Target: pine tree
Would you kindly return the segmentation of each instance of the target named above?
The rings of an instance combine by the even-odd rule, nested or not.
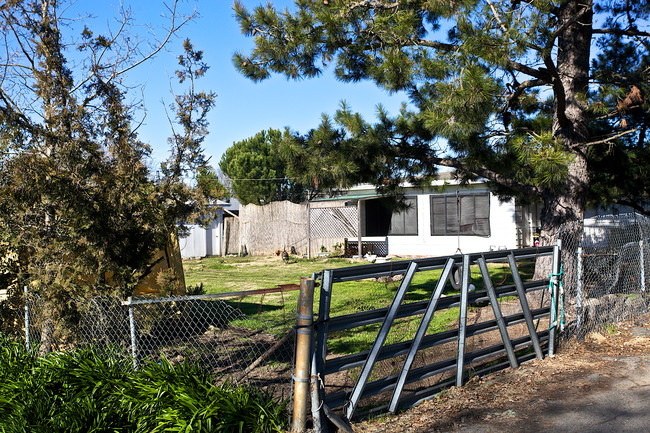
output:
[[[316,77],[331,64],[338,79],[349,82],[368,80],[390,92],[406,92],[411,103],[394,117],[381,113],[377,123],[351,122],[355,115],[345,108],[336,115],[339,129],[352,148],[356,146],[357,173],[377,173],[377,185],[397,185],[402,178],[421,179],[435,175],[437,166],[454,167],[464,179],[479,175],[491,182],[500,194],[543,201],[542,228],[545,241],[549,243],[559,225],[570,220],[583,220],[587,201],[628,203],[640,210],[648,194],[632,187],[639,182],[647,183],[648,71],[648,32],[640,30],[650,11],[648,2],[573,0],[554,1],[472,0],[467,1],[407,0],[296,0],[293,10],[278,11],[269,4],[250,11],[237,2],[234,9],[243,33],[255,39],[253,52],[235,54],[234,63],[244,75],[257,82],[277,73],[296,79]]]
[[[302,185],[287,176],[285,160],[279,152],[282,146],[283,134],[278,130],[270,129],[267,131],[263,131],[250,138],[234,143],[223,155],[219,165],[220,169],[230,178],[233,193],[243,205],[251,203],[261,205],[274,201],[287,200],[299,203],[304,198]]]

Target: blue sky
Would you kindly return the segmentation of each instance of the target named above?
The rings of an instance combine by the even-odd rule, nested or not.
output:
[[[286,127],[304,133],[319,124],[322,113],[334,114],[343,99],[355,111],[359,112],[368,120],[374,120],[377,104],[381,103],[390,113],[397,113],[401,104],[406,98],[402,95],[390,95],[369,82],[353,83],[341,83],[334,78],[331,70],[326,70],[322,77],[295,82],[278,75],[260,83],[249,81],[236,71],[231,61],[234,51],[249,51],[254,41],[241,34],[232,9],[232,0],[184,1],[183,7],[197,6],[200,17],[182,29],[178,38],[169,45],[169,52],[160,53],[156,59],[137,68],[128,76],[128,81],[134,84],[141,83],[145,85],[145,99],[147,115],[139,132],[140,139],[152,145],[154,159],[161,162],[166,156],[168,147],[166,141],[170,131],[161,100],[167,104],[171,104],[170,81],[176,68],[176,56],[182,52],[182,40],[188,36],[196,48],[204,51],[204,57],[211,69],[198,83],[199,87],[217,93],[216,105],[210,115],[210,135],[206,138],[205,149],[213,166],[217,166],[223,152],[235,142],[253,136],[258,132],[270,128],[282,129]],[[155,18],[161,9],[161,0],[145,0],[134,5],[135,19],[143,22]],[[104,19],[103,14],[110,13],[110,9],[101,10],[94,9],[98,20]],[[264,0],[243,0],[244,4],[250,7],[260,4]],[[287,0],[272,2],[282,8],[293,3]],[[115,7],[115,0],[102,4],[103,8]],[[80,9],[93,6],[89,3],[77,4]]]

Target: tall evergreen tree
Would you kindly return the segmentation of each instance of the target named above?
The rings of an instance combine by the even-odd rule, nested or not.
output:
[[[158,182],[163,194],[162,200],[167,203],[167,227],[173,227],[178,223],[181,215],[185,222],[208,222],[209,217],[204,205],[226,195],[225,187],[218,181],[204,154],[202,145],[208,133],[207,115],[215,103],[216,93],[196,89],[196,81],[205,75],[209,67],[203,60],[203,51],[195,50],[189,39],[183,42],[184,54],[179,57],[179,68],[176,73],[179,83],[188,85],[187,93],[176,95],[174,103],[170,108],[176,117],[170,121],[173,135],[168,139],[171,149],[169,158],[161,166],[161,177]],[[188,184],[186,180],[194,178],[194,184]],[[181,126],[179,131],[175,125]]]
[[[233,193],[243,205],[251,203],[261,205],[274,201],[287,200],[299,203],[304,198],[302,185],[287,176],[285,159],[280,155],[279,150],[282,144],[282,131],[271,129],[260,132],[253,137],[234,143],[223,155],[219,165],[220,169],[230,178]]]
[[[0,87],[0,251],[3,255],[0,272],[15,291],[27,283],[45,299],[47,323],[52,324],[75,319],[76,309],[75,299],[84,296],[111,293],[128,296],[149,266],[155,251],[165,246],[176,223],[201,210],[206,194],[219,193],[216,188],[192,188],[186,183],[191,173],[207,169],[200,146],[206,131],[205,113],[212,105],[214,95],[191,91],[178,97],[175,113],[185,132],[173,135],[173,155],[164,169],[165,180],[155,180],[149,170],[149,146],[138,140],[133,123],[134,106],[126,102],[127,87],[121,84],[123,74],[161,49],[186,20],[176,12],[177,0],[168,5],[172,15],[166,35],[146,53],[142,45],[135,44],[136,35],[126,32],[131,18],[126,10],[119,31],[108,36],[95,34],[88,28],[84,29],[75,45],[83,59],[76,68],[69,65],[66,56],[70,36],[62,32],[66,2],[55,0],[16,0],[0,5],[0,24],[5,34],[3,54],[0,63],[3,71]],[[201,55],[187,42],[178,75],[181,82],[200,77],[206,69],[202,64],[198,73],[193,68]],[[44,337],[51,335],[52,325],[43,330]]]
[[[583,218],[588,198],[631,204],[640,209],[648,194],[633,185],[647,182],[648,72],[649,33],[642,28],[650,11],[647,0],[560,0],[556,1],[474,0],[296,0],[293,10],[277,11],[270,3],[250,11],[236,1],[235,11],[243,33],[256,39],[253,52],[236,54],[233,61],[242,73],[256,82],[276,73],[295,79],[315,77],[331,64],[338,78],[349,83],[367,79],[390,92],[406,92],[411,103],[393,118],[382,112],[376,125],[354,120],[354,114],[343,108],[335,118],[351,149],[356,146],[357,171],[367,177],[375,173],[378,185],[395,187],[401,178],[420,178],[434,175],[438,166],[455,168],[464,177],[481,176],[492,182],[501,194],[543,201],[542,230],[547,243],[560,223]]]

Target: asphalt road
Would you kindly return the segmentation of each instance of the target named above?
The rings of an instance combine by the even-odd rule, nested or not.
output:
[[[494,418],[489,422],[471,423],[464,426],[457,426],[449,431],[468,433],[519,432],[614,433],[650,433],[650,356],[633,356],[620,358],[610,358],[611,365],[607,373],[593,373],[581,379],[588,383],[586,391],[578,395],[568,390],[575,383],[566,383],[567,392],[554,398],[540,401],[520,411],[505,412]]]
[[[470,433],[528,433],[543,432],[650,433],[650,315],[643,325],[619,324],[619,332],[613,335],[590,334],[584,343],[567,344],[556,356],[524,364],[520,367],[468,382],[464,387],[451,389],[443,395],[397,415],[355,425],[355,432],[372,433],[445,433],[449,432]]]

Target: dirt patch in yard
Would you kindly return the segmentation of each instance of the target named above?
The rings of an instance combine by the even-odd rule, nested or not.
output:
[[[583,343],[572,341],[564,344],[557,355],[527,363],[514,370],[508,370],[479,379],[475,378],[461,388],[453,388],[431,400],[400,414],[353,424],[355,432],[403,432],[414,433],[437,432],[516,432],[569,431],[576,432],[647,431],[650,421],[648,406],[650,399],[650,317],[646,316],[634,323],[619,324],[610,334],[590,334]]]

